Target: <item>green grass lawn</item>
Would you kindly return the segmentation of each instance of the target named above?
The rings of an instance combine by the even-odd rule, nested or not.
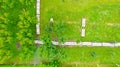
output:
[[[119,61],[120,57],[119,58],[120,54],[120,51],[119,53],[120,47],[114,47],[116,48],[108,47],[65,47],[64,49],[68,58],[68,62],[91,62],[100,63],[104,63],[105,65],[105,63],[109,64],[116,63],[120,64],[120,59]]]
[[[60,22],[65,22],[67,27],[66,26],[65,36],[67,40],[78,41],[85,41],[104,42],[120,42],[120,34],[119,36],[120,30],[119,32],[120,26],[120,18],[119,20],[120,14],[120,0],[51,0],[53,1],[45,0],[41,0],[41,35],[45,33],[45,31],[44,29],[47,24],[50,23],[49,20],[52,16],[54,18],[55,22],[55,23]],[[29,21],[30,17],[34,17],[36,16],[35,3],[37,3],[33,0],[31,0],[31,7],[26,5],[30,4],[26,2],[30,0],[26,0],[12,1],[6,0],[4,1],[9,1],[4,4],[3,0],[1,0],[0,3],[0,8],[3,10],[0,10],[0,53],[1,54],[4,52],[7,54],[3,56],[0,56],[0,58],[5,58],[5,59],[11,56],[13,57],[9,59],[12,59],[14,56],[19,57],[19,52],[15,51],[17,52],[14,51],[14,46],[16,49],[16,42],[20,41],[19,40],[17,33],[21,33],[18,31],[21,31],[21,28],[18,28],[20,22],[19,21],[21,20],[20,17],[21,14],[26,15],[25,12],[29,11],[29,17],[25,18],[24,21],[27,22],[32,22],[32,21],[33,20]],[[120,64],[120,51],[119,53],[120,47],[114,47],[116,48],[108,47],[80,47],[74,46],[76,47],[63,47],[64,51],[65,49],[66,56],[65,63],[63,63],[62,62],[61,67],[86,67],[116,67],[116,64]],[[86,18],[87,20],[86,31],[86,35],[83,39],[80,35],[81,27],[81,20],[82,18]],[[33,42],[34,40],[36,35],[35,30],[35,24],[37,21],[32,24],[29,25],[31,26],[22,30],[27,30],[32,33],[33,38]],[[34,67],[36,66],[22,65],[13,66],[11,65],[0,65],[0,67]],[[5,51],[1,47],[3,47],[3,45],[8,46],[9,46],[9,49]],[[7,40],[10,42],[10,45],[2,42],[2,41]],[[24,33],[22,34],[19,35],[24,36],[29,32]],[[44,65],[38,65],[38,66],[35,67],[45,67]],[[29,55],[29,51],[26,51],[26,53],[22,55],[26,56],[27,52]],[[19,59],[16,61],[23,63],[25,61],[18,61]],[[18,1],[25,1],[24,4]],[[25,25],[24,24],[20,26],[27,26],[27,23]],[[6,62],[8,61],[8,64],[9,64],[9,60],[8,59]],[[34,57],[30,57],[31,60]],[[28,38],[29,39],[30,38],[26,36],[27,39]],[[26,42],[26,38],[25,40],[24,43]],[[8,52],[11,50],[11,53]],[[6,22],[5,24],[2,22]],[[2,60],[0,63],[2,64]],[[6,56],[9,55],[10,53],[10,56]],[[20,42],[22,40],[21,38]],[[8,20],[10,21],[5,21]],[[54,32],[53,35],[54,37]],[[6,36],[6,40],[5,38]]]
[[[63,47],[64,52],[65,50],[66,59],[65,57],[65,62],[61,64],[61,66],[59,67],[76,67],[76,65],[79,67],[117,67],[117,65],[120,65],[120,59],[119,61],[120,57],[120,51],[119,53],[120,47],[114,47],[116,48],[110,47],[86,47],[88,46],[81,47],[75,46],[73,47]],[[48,67],[44,65],[36,65],[38,66],[30,65],[20,65],[14,66],[10,65],[6,65],[6,66],[11,67]],[[4,64],[3,67],[5,67],[5,66]],[[2,67],[2,64],[1,66],[0,67]]]
[[[60,22],[64,22],[68,25],[67,26],[66,30],[65,35],[67,39],[67,40],[78,41],[76,40],[82,41],[86,41],[103,42],[120,42],[120,34],[119,36],[120,30],[119,32],[120,26],[120,18],[119,20],[120,14],[120,0],[51,0],[53,1],[45,0],[41,0],[41,32],[43,35],[45,31],[44,30],[45,24],[46,26],[49,22],[50,24],[49,20],[52,16],[53,19],[54,17],[55,23]],[[86,18],[87,19],[86,30],[86,35],[83,39],[80,35],[81,31],[81,20],[82,18]]]
[[[120,51],[119,53],[120,47],[114,47],[116,48],[108,47],[79,47],[75,46],[77,47],[65,47],[64,49],[66,53],[67,59],[67,63],[65,65],[68,63],[68,65],[72,66],[73,64],[73,67],[75,67],[76,64],[80,66],[81,65],[83,65],[83,66],[84,67],[84,66],[85,64],[86,66],[85,67],[97,67],[97,64],[102,66],[99,67],[105,66],[104,65],[108,67],[111,67],[115,65],[116,64],[120,64],[120,59],[119,61],[120,57],[119,58],[120,54]]]

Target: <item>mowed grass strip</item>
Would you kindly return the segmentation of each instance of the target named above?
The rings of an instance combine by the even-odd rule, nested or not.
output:
[[[53,19],[54,17],[55,23],[60,22],[64,22],[68,25],[67,26],[65,34],[67,40],[78,41],[86,41],[103,42],[120,42],[120,34],[119,36],[120,30],[119,32],[120,26],[120,18],[119,20],[120,14],[120,0],[51,0],[53,1],[45,0],[41,0],[41,34],[44,34],[45,32],[44,28],[49,22],[50,24],[49,20],[52,16]],[[80,35],[81,33],[81,20],[82,18],[86,18],[87,19],[86,30],[86,35],[83,39]]]
[[[114,47],[116,48],[110,47],[86,47],[88,46],[80,47],[76,46],[74,47],[65,47],[63,48],[65,51],[67,58],[67,62],[87,62],[85,63],[94,62],[106,64],[111,64],[115,63],[118,64],[116,63],[120,64],[120,59],[119,61],[120,57],[119,58],[120,54],[120,51],[119,53],[120,47]]]

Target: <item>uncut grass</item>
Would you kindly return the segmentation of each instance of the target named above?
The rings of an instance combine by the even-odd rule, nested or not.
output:
[[[7,30],[4,31],[6,31],[10,32],[12,35],[10,36],[16,38],[16,33],[21,29],[18,29],[17,25],[20,20],[19,17],[20,14],[22,14],[22,12],[25,8],[26,9],[30,12],[31,12],[32,17],[33,16],[36,16],[36,8],[33,7],[29,8],[24,5],[23,5],[18,1],[15,2],[15,4],[13,0],[12,2],[8,2],[8,4],[4,4],[3,2],[3,5],[1,1],[0,6],[0,7],[2,10],[0,12],[0,21],[2,17],[6,14],[8,15],[4,18],[7,20],[9,20],[6,25],[7,29],[6,27]],[[28,30],[33,30],[31,31],[35,34],[32,34],[35,36],[36,35],[35,30],[35,24],[34,24],[32,25],[30,26],[32,27],[25,29]],[[2,8],[6,5],[9,6],[4,9]],[[3,28],[0,27],[0,30],[4,30]],[[9,4],[13,4],[11,6],[11,8]],[[3,36],[1,37],[0,38],[5,37]],[[32,2],[35,3],[35,2],[36,1]],[[36,4],[32,5],[35,6],[35,5]]]
[[[45,0],[41,0],[41,33],[43,34],[45,33],[44,28],[49,22],[50,24],[49,20],[52,16],[54,18],[55,22],[66,22],[68,24],[66,29],[65,35],[67,39],[68,40],[72,40],[77,41],[77,40],[82,41],[86,41],[103,42],[119,42],[120,40],[120,34],[119,36],[120,30],[119,32],[120,26],[120,21],[119,17],[120,17],[119,13],[120,9],[120,1],[118,0],[99,0],[101,1],[95,0],[55,0],[51,1]],[[81,31],[81,20],[84,16],[87,20],[86,29],[86,35],[83,39],[80,35]],[[110,24],[112,25],[107,25]]]

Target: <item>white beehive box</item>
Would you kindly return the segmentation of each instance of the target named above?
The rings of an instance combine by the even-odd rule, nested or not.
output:
[[[40,23],[36,24],[36,32],[39,36],[40,32],[40,24],[38,24]]]
[[[40,0],[37,0],[36,9],[37,7],[37,12],[35,13],[40,14]]]
[[[81,36],[84,37],[85,37],[85,29],[82,29],[81,32]]]
[[[53,23],[54,21],[54,19],[52,18],[50,18],[50,22]]]
[[[82,27],[85,27],[86,23],[86,19],[84,17],[82,20]]]

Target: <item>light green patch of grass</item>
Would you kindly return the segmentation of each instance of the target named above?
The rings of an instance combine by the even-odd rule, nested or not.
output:
[[[41,0],[41,34],[44,34],[45,30],[44,31],[45,24],[46,26],[49,22],[50,24],[49,20],[51,17],[54,18],[56,24],[58,22],[63,22],[67,23],[67,27],[66,30],[65,35],[67,39],[67,40],[71,40],[78,41],[76,40],[82,41],[86,41],[103,42],[120,42],[120,35],[117,33],[120,33],[119,28],[120,30],[120,18],[119,20],[120,14],[120,1],[118,0],[51,0],[53,1],[45,0]],[[82,18],[86,18],[87,19],[86,30],[86,35],[83,39],[80,35],[81,33],[81,20]]]
[[[88,63],[95,62],[93,63],[104,64],[120,64],[120,60],[118,59],[120,59],[119,55],[120,57],[119,49],[120,51],[120,47],[114,47],[116,48],[110,47],[79,47],[75,46],[77,47],[65,47],[64,49],[66,53],[67,57],[67,62],[77,62]]]
[[[14,65],[10,65],[6,64],[7,65],[4,64],[0,65],[0,67],[48,67],[42,64],[34,65],[28,65],[30,64],[27,65],[23,64],[19,65],[19,64]]]

